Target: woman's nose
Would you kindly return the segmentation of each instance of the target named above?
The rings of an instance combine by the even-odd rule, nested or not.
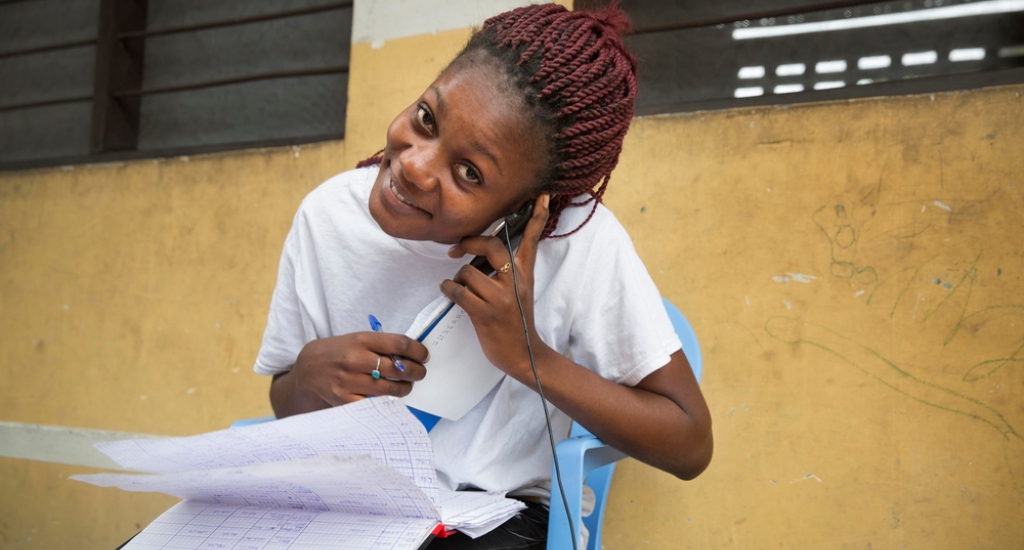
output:
[[[438,164],[438,155],[428,146],[416,146],[408,148],[400,153],[399,158],[402,173],[408,184],[425,191],[435,189],[439,183],[440,170]]]

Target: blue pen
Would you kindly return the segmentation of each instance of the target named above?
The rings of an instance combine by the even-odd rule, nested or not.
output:
[[[382,332],[382,325],[375,316],[371,314],[369,317],[369,321],[371,329],[375,332]],[[392,354],[387,355],[393,362],[398,370],[404,372],[404,367],[397,355]]]

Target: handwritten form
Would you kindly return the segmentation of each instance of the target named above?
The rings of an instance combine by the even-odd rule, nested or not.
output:
[[[450,420],[458,420],[481,401],[501,380],[505,374],[489,362],[482,349],[469,316],[461,307],[455,305],[421,341],[430,352],[430,360],[425,378],[415,384],[410,394],[402,399],[407,405]],[[416,340],[429,325],[450,303],[443,295],[417,316],[406,335]]]
[[[184,501],[171,508],[127,544],[124,549],[185,549],[286,550],[342,548],[367,549],[418,548],[436,523],[428,520],[411,520],[400,518],[361,516],[350,516],[329,512],[228,506],[195,501]]]
[[[156,472],[162,475],[100,474],[72,476],[79,481],[132,491],[162,492],[186,499],[155,520],[125,548],[417,548],[439,522],[475,537],[487,533],[525,506],[500,494],[439,490],[434,475],[430,442],[421,424],[395,398],[374,398],[339,407],[268,423],[188,437],[159,440],[131,440],[97,444],[98,448],[126,467]]]

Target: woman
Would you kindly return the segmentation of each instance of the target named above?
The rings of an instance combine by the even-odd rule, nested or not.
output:
[[[632,118],[636,92],[636,62],[620,41],[628,22],[617,6],[596,13],[570,12],[555,4],[525,7],[489,19],[439,77],[389,126],[383,153],[324,183],[304,200],[287,239],[256,372],[274,376],[269,396],[278,418],[378,395],[404,396],[431,371],[425,347],[401,334],[367,332],[366,315],[376,313],[390,329],[404,329],[441,292],[467,311],[488,360],[508,375],[484,400],[459,421],[441,420],[431,433],[439,479],[454,489],[504,490],[529,502],[532,509],[481,539],[440,539],[431,547],[508,548],[507,537],[527,547],[543,547],[547,513],[533,502],[549,495],[551,457],[513,281],[513,261],[536,367],[547,400],[556,407],[550,420],[558,438],[566,435],[571,418],[617,449],[683,479],[691,479],[706,469],[713,451],[709,412],[652,282],[623,228],[600,202]],[[492,223],[532,202],[535,208],[513,259],[498,239],[481,235]],[[492,278],[467,265],[467,255],[484,255],[498,271]],[[402,370],[391,360],[400,355]]]

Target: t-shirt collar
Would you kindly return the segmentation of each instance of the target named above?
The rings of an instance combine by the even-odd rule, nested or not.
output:
[[[404,248],[417,254],[436,259],[449,259],[448,252],[452,245],[440,243],[432,241],[419,241],[396,238],[394,239]]]
[[[440,243],[432,241],[418,241],[394,238],[399,244],[408,250],[432,258],[449,258],[448,251],[453,245]],[[497,220],[480,235],[489,235],[497,227],[501,220]]]

